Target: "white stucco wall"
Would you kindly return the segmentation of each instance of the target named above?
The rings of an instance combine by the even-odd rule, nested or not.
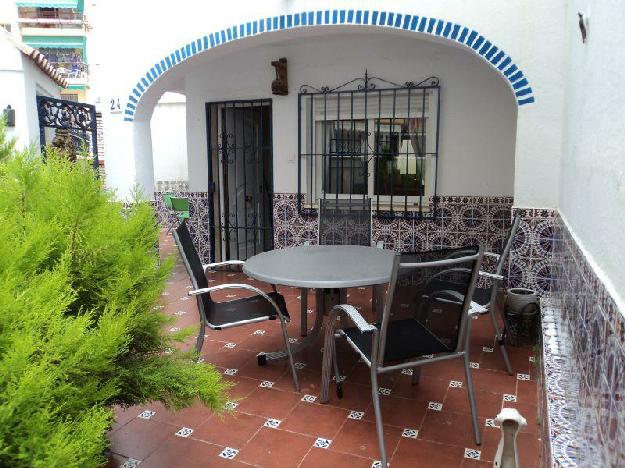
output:
[[[564,24],[565,0],[533,0],[505,2],[505,7],[494,8],[492,3],[479,0],[392,0],[362,1],[348,0],[343,2],[294,0],[236,1],[199,6],[190,0],[181,0],[165,14],[152,8],[152,2],[144,1],[124,2],[118,1],[96,2],[90,18],[94,28],[90,36],[90,60],[93,64],[92,92],[94,98],[106,102],[112,97],[120,97],[123,106],[136,81],[156,62],[176,48],[207,33],[247,21],[285,13],[336,8],[382,10],[423,15],[448,20],[473,28],[510,54],[525,73],[534,91],[536,103],[520,108],[518,117],[514,189],[515,203],[521,206],[556,207],[558,198],[558,184],[561,147],[561,123],[563,108],[563,91],[557,80],[563,76],[566,39]],[[145,113],[140,120],[149,120],[153,107],[162,93],[180,81],[184,73],[180,66],[158,79],[141,101]],[[145,172],[150,165],[147,154],[135,154],[127,148],[138,148],[134,142],[119,143],[120,153],[107,152],[107,164],[114,164],[110,158],[119,158],[126,165],[134,165],[133,169],[126,169],[125,174]],[[123,114],[105,115],[106,144],[118,135],[107,136],[118,125],[107,123],[107,118],[123,121]],[[111,181],[124,192],[126,188],[125,178]],[[208,54],[219,55],[229,48],[226,44]],[[136,130],[124,133],[145,140]],[[119,27],[125,25],[124,34],[119,34]],[[119,14],[121,8],[125,12],[122,19]],[[189,101],[188,106],[201,105]],[[135,122],[122,125],[140,125]],[[266,33],[259,41],[267,39]]]
[[[516,122],[516,104],[507,84],[478,58],[458,48],[415,39],[405,34],[370,35],[362,33],[353,35],[337,34],[300,38],[274,44],[248,48],[215,59],[190,71],[185,78],[185,87],[188,98],[188,125],[190,190],[204,191],[207,186],[207,153],[206,120],[204,103],[222,100],[272,98],[274,165],[274,192],[297,192],[298,91],[302,84],[335,86],[364,75],[365,67],[370,74],[395,82],[418,81],[433,75],[441,79],[440,146],[438,193],[442,195],[512,195],[514,183],[514,161]],[[276,76],[269,62],[285,56],[288,61],[289,96],[271,96],[271,82]]]
[[[0,113],[9,105],[15,110],[15,128],[8,128],[8,136],[17,138],[17,144],[20,149],[33,144],[37,149],[39,146],[39,129],[36,102],[36,95],[42,95],[59,98],[59,89],[55,82],[44,73],[26,56],[13,45],[6,37],[4,32],[0,31]]]
[[[155,108],[151,121],[151,129],[154,171],[154,181],[188,181],[186,133],[186,109],[185,96],[175,93],[165,93]]]
[[[570,3],[567,25],[567,30],[570,48],[568,56],[566,113],[559,203],[561,213],[586,252],[620,303],[621,310],[625,310],[625,276],[623,272],[623,253],[625,249],[625,114],[622,109],[625,102],[625,50],[623,46],[623,25],[625,21],[625,6],[618,0],[601,1],[577,0]],[[588,41],[583,45],[577,22],[577,11],[582,11],[589,15]]]

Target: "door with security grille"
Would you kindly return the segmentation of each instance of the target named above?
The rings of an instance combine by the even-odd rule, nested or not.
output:
[[[236,259],[244,260],[258,253],[273,249],[272,199],[273,195],[271,105],[271,100],[252,100],[210,103],[206,105],[209,140],[208,150],[212,221],[211,228],[211,242],[214,261],[220,261]]]

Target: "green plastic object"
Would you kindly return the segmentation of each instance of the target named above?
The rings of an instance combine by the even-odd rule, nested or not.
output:
[[[170,199],[172,205],[172,209],[176,212],[176,216],[181,220],[188,219],[190,218],[189,207],[189,202],[188,198],[176,197],[171,196]]]
[[[165,206],[169,209],[173,209],[172,201],[171,201],[173,194],[169,193],[163,193],[162,196]]]

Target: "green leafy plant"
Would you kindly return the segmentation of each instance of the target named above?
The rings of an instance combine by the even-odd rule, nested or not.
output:
[[[158,399],[171,408],[186,407],[199,400],[212,409],[220,410],[226,402],[228,385],[211,365],[198,362],[196,353],[177,350],[173,339],[183,339],[185,335],[166,335],[161,332],[170,319],[156,308],[172,265],[171,259],[159,261],[157,248],[159,231],[152,208],[148,203],[138,201],[125,208],[106,191],[87,161],[72,163],[50,148],[45,162],[31,152],[12,152],[0,162],[0,257],[0,466],[81,467],[102,465],[107,444],[106,433],[112,421],[111,405],[130,405]],[[5,144],[0,135],[0,149]]]

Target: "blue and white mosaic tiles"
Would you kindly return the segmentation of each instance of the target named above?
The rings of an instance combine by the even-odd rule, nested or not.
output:
[[[552,217],[552,263],[551,300],[543,301],[543,345],[546,406],[549,424],[552,462],[553,466],[625,466],[625,311],[619,310],[614,300],[596,274],[559,215]]]
[[[533,103],[535,99],[527,77],[521,69],[505,51],[471,28],[447,20],[397,12],[359,10],[321,10],[317,11],[306,11],[263,18],[237,25],[199,37],[166,55],[147,70],[134,86],[128,97],[124,112],[124,121],[133,121],[142,97],[149,87],[164,74],[181,63],[194,56],[223,44],[266,33],[303,27],[324,26],[339,26],[343,25],[371,27],[372,26],[410,31],[419,34],[431,35],[458,44],[479,56],[508,82],[514,93],[519,106]]]

